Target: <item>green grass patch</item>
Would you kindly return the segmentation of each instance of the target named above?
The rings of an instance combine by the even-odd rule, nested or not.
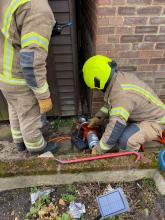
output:
[[[56,130],[57,129],[60,127],[66,127],[71,126],[75,123],[77,119],[75,117],[61,118],[62,117],[55,119],[53,122],[53,126]]]

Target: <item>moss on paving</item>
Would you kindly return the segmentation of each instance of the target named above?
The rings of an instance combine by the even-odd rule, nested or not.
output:
[[[162,171],[160,172],[164,179],[165,181],[165,172]]]
[[[59,173],[78,173],[88,171],[99,171],[122,170],[129,169],[127,170],[136,169],[155,169],[159,167],[155,154],[148,153],[150,154],[144,153],[146,154],[141,154],[143,155],[142,159],[135,163],[135,156],[129,156],[119,157],[107,159],[88,162],[84,162],[73,164],[60,164],[53,158],[33,158],[22,160],[20,160],[0,161],[0,177],[18,176],[23,175],[40,175],[44,174],[45,175]],[[57,158],[61,159],[71,159],[79,157],[84,155],[76,154],[78,155],[72,155],[70,156],[64,155]],[[90,155],[85,155],[85,157],[88,156]]]

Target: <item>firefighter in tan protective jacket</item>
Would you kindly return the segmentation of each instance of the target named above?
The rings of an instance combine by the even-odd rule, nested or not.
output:
[[[162,135],[162,133],[165,128],[165,106],[149,86],[135,76],[134,74],[117,71],[117,65],[110,58],[100,55],[96,55],[87,60],[83,68],[83,75],[85,83],[89,88],[102,90],[104,93],[104,100],[105,104],[99,111],[91,121],[90,125],[91,127],[100,123],[107,117],[109,117],[109,122],[106,127],[105,131],[99,143],[99,145],[94,147],[93,153],[100,153],[109,151],[113,147],[117,145],[119,146],[120,151],[138,151],[143,143],[154,140],[158,140]]]
[[[42,115],[52,109],[52,104],[49,89],[46,77],[46,60],[48,52],[48,48],[52,30],[55,24],[55,21],[53,13],[49,5],[47,0],[2,0],[0,4],[0,89],[6,98],[8,105],[11,129],[14,142],[19,150],[24,150],[25,146],[29,152],[37,152],[41,153],[50,150],[54,151],[56,146],[52,143],[47,144],[41,132],[41,129],[43,125],[42,120]]]

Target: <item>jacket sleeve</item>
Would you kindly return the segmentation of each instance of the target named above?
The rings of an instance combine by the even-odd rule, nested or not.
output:
[[[115,98],[114,104],[112,101],[112,108],[110,112],[110,115],[109,122],[101,139],[98,147],[98,151],[102,152],[106,152],[116,145],[125,128],[127,124],[128,119],[131,113],[134,108],[135,102],[132,100],[127,96],[123,97],[123,96],[116,99]]]
[[[49,89],[47,81],[46,60],[48,52],[49,42],[51,37],[53,26],[55,25],[55,21],[53,13],[47,1],[43,0],[40,0],[40,3],[36,5],[36,1],[31,1],[31,5],[30,9],[22,10],[22,13],[25,13],[23,18],[21,30],[21,44],[20,59],[20,63],[23,73],[23,74],[28,86],[32,89],[38,100],[39,99],[47,99],[50,95]],[[20,12],[17,17],[22,16]]]
[[[95,115],[95,116],[99,118],[104,119],[107,117],[109,117],[109,113],[110,109],[109,105],[105,103]]]

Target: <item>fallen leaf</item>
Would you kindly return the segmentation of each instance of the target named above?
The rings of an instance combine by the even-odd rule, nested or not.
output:
[[[59,205],[65,206],[65,201],[62,199],[59,200]]]

